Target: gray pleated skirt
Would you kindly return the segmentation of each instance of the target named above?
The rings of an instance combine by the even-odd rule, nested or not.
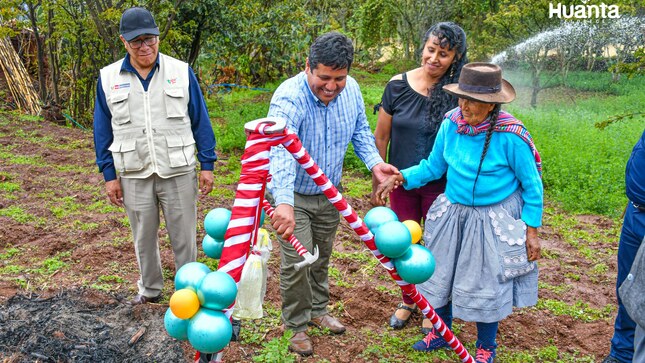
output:
[[[489,206],[474,207],[451,203],[443,194],[438,197],[429,210],[426,217],[424,236],[425,245],[432,253],[436,262],[436,268],[432,277],[424,283],[417,285],[418,289],[433,307],[439,308],[451,303],[454,317],[467,321],[490,323],[499,321],[510,314],[513,307],[523,307],[535,305],[537,301],[538,281],[538,269],[536,263],[527,261],[526,246],[526,224],[520,219],[523,203],[520,189],[498,204]]]

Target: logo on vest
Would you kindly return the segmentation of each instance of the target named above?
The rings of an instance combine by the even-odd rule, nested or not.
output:
[[[177,78],[172,78],[167,80],[168,84],[172,84],[172,85],[176,84],[177,80]]]
[[[123,84],[118,84],[113,86],[112,89],[115,90],[126,88],[128,88],[130,87],[130,83],[121,83]]]

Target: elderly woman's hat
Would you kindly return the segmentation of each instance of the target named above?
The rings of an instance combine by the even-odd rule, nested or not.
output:
[[[491,63],[483,63],[475,62],[464,65],[461,71],[458,83],[444,85],[443,88],[446,92],[455,96],[485,103],[491,103],[495,104],[508,103],[514,100],[516,95],[514,88],[510,83],[502,78],[502,72],[500,67]]]

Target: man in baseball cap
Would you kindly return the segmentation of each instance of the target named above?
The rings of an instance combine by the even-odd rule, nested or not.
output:
[[[101,69],[98,81],[94,115],[94,136],[97,166],[104,177],[106,195],[112,204],[124,208],[131,226],[140,276],[137,283],[138,293],[130,303],[134,305],[160,301],[163,287],[163,272],[159,249],[158,236],[161,209],[174,255],[175,269],[197,259],[196,234],[197,211],[196,206],[199,190],[204,197],[212,191],[216,143],[208,112],[195,74],[187,63],[159,52],[159,29],[151,13],[142,7],[132,7],[123,12],[120,23],[120,38],[127,53],[125,57]],[[197,173],[197,162],[201,164]]]

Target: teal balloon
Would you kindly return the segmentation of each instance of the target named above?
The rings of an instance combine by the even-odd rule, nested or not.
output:
[[[199,300],[202,307],[215,310],[223,310],[230,306],[235,300],[237,293],[237,286],[233,278],[227,273],[219,271],[214,271],[205,276],[201,281],[196,292]]]
[[[402,222],[396,221],[391,221],[385,223],[378,227],[375,234],[375,244],[379,251],[384,255],[391,258],[396,258],[405,254],[412,244],[412,239],[410,231]]]
[[[400,277],[405,281],[412,284],[419,284],[424,282],[431,278],[435,269],[435,260],[431,252],[426,247],[417,244],[413,244],[404,255],[399,258],[393,260],[396,269]]]
[[[164,319],[164,326],[168,334],[172,337],[178,340],[183,341],[188,340],[187,331],[188,326],[190,319],[181,319],[175,316],[172,312],[170,308],[168,308],[165,314]]]
[[[382,225],[388,222],[395,221],[399,221],[397,216],[391,209],[382,206],[378,206],[368,211],[364,218],[364,222],[372,233],[376,235],[376,229]]]
[[[225,208],[215,208],[207,213],[204,220],[204,228],[207,234],[214,239],[219,241],[223,241],[225,236],[226,231],[231,218],[231,211]]]
[[[224,241],[217,241],[207,234],[206,234],[202,242],[202,247],[205,254],[207,256],[214,259],[220,259],[224,245]]]
[[[211,310],[206,308],[202,308],[190,319],[187,330],[188,340],[194,349],[203,353],[216,353],[223,349],[230,341],[232,334],[232,326],[230,320],[220,311]]]
[[[264,223],[266,215],[265,211],[264,210],[263,208],[262,211],[260,219],[260,222],[259,226],[262,227]]]
[[[198,262],[191,262],[182,266],[176,273],[174,283],[175,281],[175,289],[178,290],[185,288],[188,288],[196,292],[199,285],[202,279],[208,275],[211,271],[209,267],[202,263]]]

